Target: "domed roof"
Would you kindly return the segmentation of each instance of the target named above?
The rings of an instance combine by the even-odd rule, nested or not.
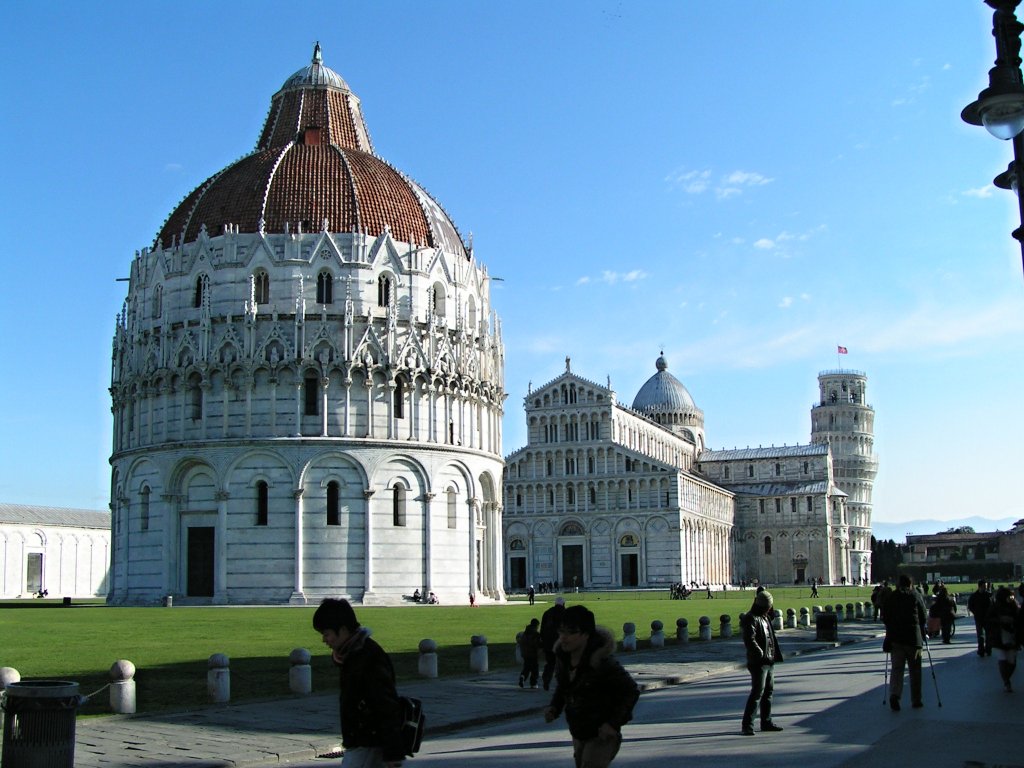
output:
[[[274,96],[255,151],[212,176],[191,192],[167,218],[156,239],[165,246],[195,241],[204,226],[211,235],[221,234],[228,225],[240,232],[278,233],[304,231],[360,232],[376,237],[388,229],[396,239],[467,255],[457,229],[442,207],[417,184],[374,153],[359,101],[339,75],[322,64],[320,48],[317,43],[311,64],[292,75]]]
[[[696,409],[695,404],[690,394],[684,385],[668,371],[668,365],[662,353],[656,360],[657,373],[652,376],[641,388],[633,401],[632,408],[638,412],[657,411],[674,411]]]

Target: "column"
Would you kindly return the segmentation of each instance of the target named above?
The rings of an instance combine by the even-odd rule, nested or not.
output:
[[[422,555],[423,563],[424,594],[428,594],[432,587],[432,526],[431,503],[437,494],[428,492],[423,494],[423,551]]]
[[[295,414],[295,420],[294,437],[301,437],[302,396],[303,380],[298,378],[295,385],[295,398],[294,402],[295,406],[294,412]]]
[[[226,491],[217,491],[215,497],[217,504],[217,517],[215,529],[214,595],[212,600],[213,604],[224,604],[228,602],[227,587],[227,518],[229,495]]]
[[[321,436],[325,437],[328,436],[328,397],[329,377],[321,377],[319,381],[321,390]]]
[[[305,604],[304,585],[304,521],[303,488],[293,489],[295,523],[294,530],[295,543],[294,550],[294,587],[293,592],[289,599],[290,604]]]
[[[373,569],[372,565],[373,543],[373,527],[372,522],[371,499],[375,492],[373,489],[364,489],[365,509],[365,537],[364,560],[364,598],[366,593],[372,592],[373,586]]]

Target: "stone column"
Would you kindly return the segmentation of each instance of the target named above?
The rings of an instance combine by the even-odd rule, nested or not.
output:
[[[323,375],[319,380],[321,391],[321,436],[328,437],[328,396],[329,378]]]
[[[351,391],[352,379],[347,375],[343,381],[344,389],[344,403],[343,426],[343,434],[346,438],[351,436]]]
[[[375,492],[374,489],[364,489],[365,509],[365,527],[364,576],[364,592],[371,592],[373,588],[373,578],[372,557],[374,542],[371,503],[371,499]]]
[[[219,491],[214,495],[217,502],[217,517],[215,529],[215,550],[214,595],[212,600],[213,604],[224,604],[228,603],[227,590],[227,515],[230,496],[226,491]]]
[[[294,550],[294,590],[288,601],[293,604],[305,604],[306,600],[304,594],[304,566],[303,525],[304,521],[303,488],[293,489],[295,523],[294,528],[295,543]]]
[[[296,381],[295,388],[295,426],[293,434],[296,438],[301,436],[302,411],[303,389],[303,380],[300,376]]]
[[[432,588],[432,560],[431,556],[432,548],[432,526],[431,503],[437,494],[427,492],[423,494],[423,550],[422,554],[423,564],[424,594],[429,594]]]

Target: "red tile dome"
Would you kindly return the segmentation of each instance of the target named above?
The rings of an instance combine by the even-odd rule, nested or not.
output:
[[[241,232],[278,233],[304,231],[358,232],[377,237],[388,227],[395,239],[466,255],[458,230],[439,204],[416,183],[375,155],[358,99],[339,75],[322,64],[320,45],[316,45],[311,65],[293,74],[274,96],[255,151],[216,173],[191,192],[168,217],[156,238],[164,247],[195,241],[204,225],[211,235],[219,234],[229,225]]]

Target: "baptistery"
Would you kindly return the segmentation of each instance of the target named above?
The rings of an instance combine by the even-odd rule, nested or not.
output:
[[[505,396],[500,323],[491,305],[491,278],[442,206],[418,183],[375,153],[359,100],[342,77],[324,65],[319,44],[309,65],[288,78],[274,96],[254,150],[202,182],[168,215],[151,245],[139,251],[131,263],[127,297],[116,321],[110,387],[114,425],[111,463],[112,561],[109,600],[114,603],[305,603],[337,595],[368,604],[399,602],[415,593],[434,593],[442,602],[503,599],[500,480],[502,475],[501,421]]]

